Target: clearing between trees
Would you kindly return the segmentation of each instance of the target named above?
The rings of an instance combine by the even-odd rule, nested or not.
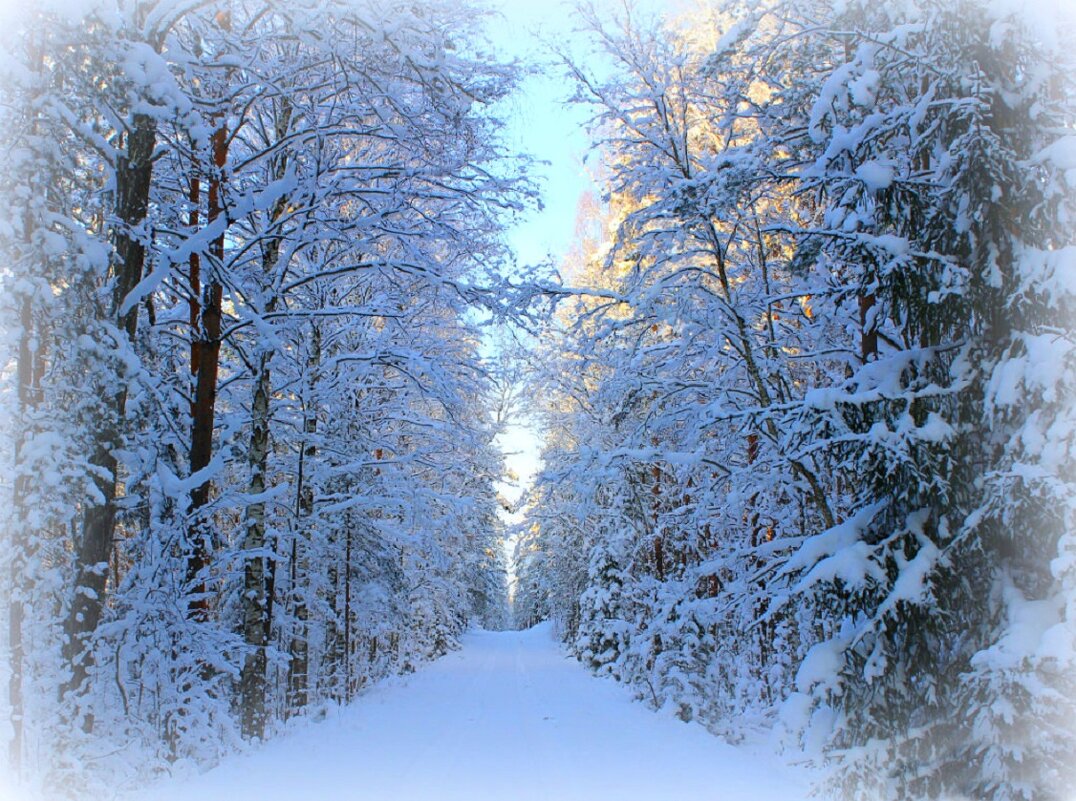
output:
[[[477,631],[464,635],[461,648],[410,675],[376,684],[350,707],[338,708],[319,723],[301,723],[296,730],[198,777],[150,788],[136,798],[160,801],[254,801],[292,801],[299,798],[375,801],[538,801],[691,799],[695,801],[806,800],[807,773],[779,762],[766,747],[729,746],[696,724],[687,724],[632,702],[626,688],[591,675],[557,643],[547,622],[525,631]]]

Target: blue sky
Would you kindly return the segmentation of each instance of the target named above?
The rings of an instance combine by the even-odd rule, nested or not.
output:
[[[509,239],[521,263],[531,263],[550,258],[558,262],[569,246],[574,224],[577,200],[589,183],[582,162],[588,148],[588,138],[584,127],[588,116],[586,108],[566,103],[571,87],[559,70],[551,65],[525,78],[517,93],[508,103],[508,123],[506,142],[510,149],[529,153],[549,163],[536,171],[541,180],[544,208],[513,229]],[[549,55],[543,52],[541,37],[561,42],[572,35],[572,22],[566,6],[511,0],[491,0],[498,13],[490,22],[489,31],[494,44],[507,55],[528,63],[551,64]]]
[[[585,127],[591,112],[585,107],[567,102],[573,86],[546,51],[543,41],[580,44],[571,3],[550,3],[539,0],[488,0],[497,13],[489,20],[488,31],[492,42],[502,55],[541,67],[525,79],[505,109],[508,124],[505,143],[512,152],[525,152],[548,163],[537,170],[544,206],[526,217],[507,234],[520,264],[533,264],[549,260],[559,265],[571,244],[579,197],[593,185],[584,162],[591,144]],[[528,487],[540,465],[541,436],[533,421],[524,417],[511,425],[499,441],[509,469],[520,477],[516,486],[502,485],[499,490],[513,502]],[[637,0],[636,6],[653,12],[674,5],[679,0]],[[573,52],[586,53],[586,47],[575,46]],[[620,0],[605,0],[612,7]]]
[[[571,87],[562,74],[551,66],[526,77],[506,108],[508,122],[505,145],[512,151],[528,153],[549,164],[537,168],[544,207],[528,215],[509,232],[508,239],[521,265],[550,260],[557,264],[568,249],[574,229],[577,201],[590,184],[583,163],[590,142],[585,129],[587,109],[566,103]],[[489,23],[490,38],[502,54],[530,63],[550,64],[549,55],[543,51],[541,37],[562,41],[571,35],[572,24],[567,7],[515,0],[491,0],[498,13]],[[513,502],[530,483],[540,464],[540,435],[531,421],[522,418],[511,425],[498,442],[506,454],[507,467],[520,477],[517,486],[503,485],[500,491]]]

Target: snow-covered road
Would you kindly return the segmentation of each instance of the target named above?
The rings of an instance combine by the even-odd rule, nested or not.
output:
[[[320,722],[301,725],[297,730],[194,779],[154,787],[145,797],[158,801],[538,801],[798,801],[807,797],[804,776],[762,752],[730,747],[695,725],[655,713],[632,701],[626,689],[609,680],[596,679],[563,652],[545,625],[523,632],[474,632],[463,637],[463,648],[407,676],[374,686],[351,706]]]

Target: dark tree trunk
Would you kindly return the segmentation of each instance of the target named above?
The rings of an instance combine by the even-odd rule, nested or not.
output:
[[[662,512],[662,474],[660,466],[655,465],[650,469],[653,483],[651,488],[652,498],[651,510],[654,518],[654,534],[652,544],[653,556],[655,568],[655,574],[659,582],[665,580],[665,562],[662,535],[662,529],[660,525],[660,520]]]
[[[878,349],[878,336],[876,322],[871,319],[871,312],[875,305],[876,301],[874,294],[867,294],[859,297],[858,302],[861,331],[861,360],[865,363],[870,361],[871,357],[877,355]]]
[[[87,641],[99,624],[106,597],[109,557],[113,542],[116,513],[117,460],[114,452],[120,441],[120,432],[126,404],[126,389],[120,389],[112,397],[92,455],[92,462],[100,471],[94,482],[102,500],[85,508],[76,557],[76,580],[67,623],[64,655],[72,670],[66,690],[78,691],[85,680],[92,659]],[[137,303],[123,311],[125,301],[142,277],[145,263],[145,248],[138,229],[146,220],[152,176],[152,158],[156,143],[156,122],[148,116],[135,114],[125,153],[118,161],[116,171],[115,212],[121,223],[114,235],[115,256],[111,306],[118,326],[132,342],[137,328]],[[88,729],[92,727],[92,719],[87,717],[83,724]]]
[[[207,467],[211,460],[218,378],[221,328],[222,285],[217,275],[212,273],[201,293],[201,305],[198,315],[198,329],[192,332],[191,361],[195,377],[190,455],[190,470],[192,474]],[[193,621],[208,620],[209,610],[208,595],[204,575],[212,548],[210,523],[205,512],[210,500],[211,481],[207,479],[191,492],[191,523],[188,531],[189,549],[187,562],[188,612]],[[227,157],[228,140],[226,127],[222,124],[214,133],[212,143],[215,169],[209,185],[207,223],[212,225],[222,213],[222,176]],[[210,253],[214,273],[222,268],[224,260],[224,236],[222,232],[211,244]]]
[[[350,703],[352,696],[351,653],[352,653],[351,638],[351,574],[353,534],[351,526],[347,526],[345,533],[346,542],[345,549],[344,574],[344,635],[343,639],[344,661],[345,702]]]

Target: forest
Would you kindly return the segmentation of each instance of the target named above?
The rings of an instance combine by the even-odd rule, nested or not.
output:
[[[52,0],[3,12],[0,259],[0,579],[3,766],[27,798],[72,798],[138,788],[181,770],[206,770],[344,706],[362,707],[372,687],[457,651],[466,633],[549,626],[570,655],[656,711],[702,727],[725,743],[760,743],[809,769],[817,797],[854,800],[1070,801],[1076,793],[1076,143],[1076,17],[1069,9],[990,0],[723,0],[581,3],[567,8],[574,34],[545,39],[534,63],[506,54],[488,33],[503,8],[470,0]],[[506,136],[513,100],[536,71],[555,73],[587,117],[589,190],[581,198],[544,195],[541,160]],[[570,250],[537,264],[522,263],[509,242],[514,225],[553,203],[578,209]],[[505,427],[523,418],[539,430],[541,467],[516,503],[506,499]]]

